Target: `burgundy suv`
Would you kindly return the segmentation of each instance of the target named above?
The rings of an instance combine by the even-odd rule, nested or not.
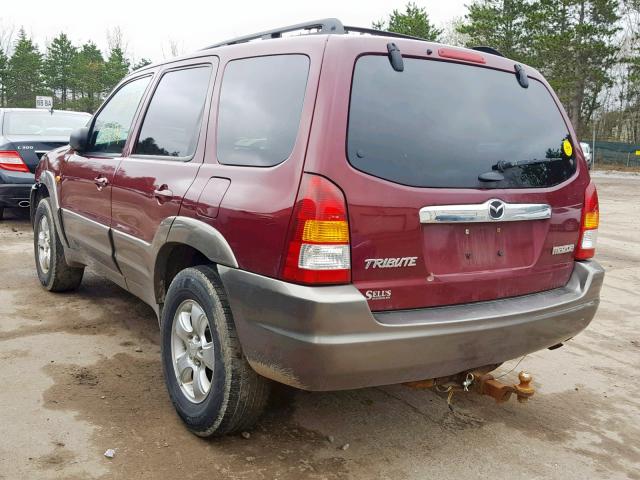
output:
[[[489,371],[504,361],[560,344],[586,328],[596,312],[604,271],[593,259],[598,223],[598,198],[572,127],[556,96],[538,71],[503,57],[493,50],[453,48],[388,33],[350,27],[330,19],[234,39],[182,58],[137,70],[121,82],[87,126],[71,134],[70,145],[47,153],[40,163],[31,198],[37,272],[42,285],[53,292],[77,288],[87,265],[153,306],[161,322],[163,367],[169,394],[179,414],[194,434],[219,435],[250,427],[264,408],[272,380],[306,390],[337,390],[438,378],[482,368]],[[279,38],[298,29],[310,34]]]

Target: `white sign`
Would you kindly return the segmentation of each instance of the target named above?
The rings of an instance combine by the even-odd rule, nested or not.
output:
[[[36,108],[41,109],[51,109],[53,106],[53,98],[49,96],[36,96]]]

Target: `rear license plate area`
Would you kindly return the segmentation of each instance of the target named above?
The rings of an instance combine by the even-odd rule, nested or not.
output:
[[[534,230],[536,222],[523,222],[477,223],[465,225],[439,224],[423,225],[423,249],[427,270],[435,274],[461,273],[524,267],[534,264],[536,250]]]

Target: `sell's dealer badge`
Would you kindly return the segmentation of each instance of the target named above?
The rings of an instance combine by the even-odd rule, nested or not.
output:
[[[391,290],[367,290],[365,293],[366,298],[369,300],[390,300],[392,295]]]

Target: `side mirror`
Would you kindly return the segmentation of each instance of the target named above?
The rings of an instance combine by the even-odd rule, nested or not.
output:
[[[89,138],[89,128],[85,127],[82,127],[75,130],[71,133],[69,143],[72,149],[78,152],[84,152],[88,144]]]

